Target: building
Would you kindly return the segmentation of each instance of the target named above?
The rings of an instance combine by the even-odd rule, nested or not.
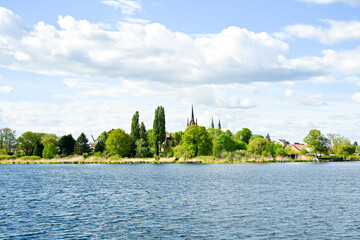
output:
[[[297,143],[292,143],[294,144],[290,145],[290,147],[294,152],[295,154],[299,154],[302,149],[306,149],[308,153],[309,152],[311,151],[311,147],[308,146],[308,145]]]
[[[192,112],[190,123],[188,118],[187,120],[187,126],[195,125],[199,125],[197,123],[197,118],[195,119],[194,115],[193,106],[192,104]]]

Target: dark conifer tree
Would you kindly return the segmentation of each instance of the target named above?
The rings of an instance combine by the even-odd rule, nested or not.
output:
[[[159,155],[161,145],[164,141],[166,136],[165,119],[165,114],[164,107],[160,106],[155,110],[155,115],[153,125],[154,136],[155,140],[155,144],[156,154]]]
[[[35,145],[33,153],[33,156],[37,156],[42,157],[42,153],[44,148],[43,144],[39,142],[36,142]]]
[[[135,156],[136,154],[136,142],[139,138],[140,140],[140,132],[139,117],[139,113],[137,110],[133,116],[131,126],[131,131],[130,135],[131,139],[131,156]]]
[[[73,153],[76,141],[75,140],[71,134],[67,135],[65,135],[60,138],[59,141],[59,146],[61,154],[63,154],[67,156]]]
[[[84,153],[89,153],[90,151],[89,142],[87,138],[84,133],[81,133],[81,134],[76,141],[74,149],[74,153],[78,155],[82,155]]]

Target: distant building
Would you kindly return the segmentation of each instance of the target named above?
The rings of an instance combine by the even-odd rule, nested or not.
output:
[[[199,125],[197,123],[197,118],[195,119],[194,115],[193,106],[192,104],[192,109],[191,118],[190,123],[188,118],[187,120],[187,126],[195,125]]]
[[[298,143],[294,143],[290,145],[290,147],[294,152],[295,154],[299,154],[302,149],[306,149],[309,153],[311,149],[311,147],[309,146],[304,144]]]
[[[285,147],[291,144],[290,143],[290,142],[284,139],[280,139],[274,142],[280,144],[283,146],[284,147]]]

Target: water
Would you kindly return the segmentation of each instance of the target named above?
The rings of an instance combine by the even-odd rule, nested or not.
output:
[[[360,239],[360,163],[331,163],[321,164],[299,163],[287,164],[244,164],[222,165],[39,165],[0,165],[0,239],[201,239]]]

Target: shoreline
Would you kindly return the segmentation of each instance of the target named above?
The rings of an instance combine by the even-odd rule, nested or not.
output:
[[[0,160],[0,165],[25,164],[76,164],[118,164],[228,164],[251,163],[279,163],[302,162],[317,162],[316,160],[308,158],[304,159],[275,158],[273,159],[258,157],[260,158],[246,158],[230,160],[228,159],[219,159],[212,157],[199,157],[191,159],[181,159],[177,160],[174,158],[161,158],[158,160],[154,158],[143,159],[139,158],[132,158],[110,159],[95,157],[84,158],[82,157],[74,157],[72,158],[44,159],[40,159],[36,160],[32,159],[8,159]],[[354,160],[350,161],[335,161],[323,160],[319,162],[355,162]]]

